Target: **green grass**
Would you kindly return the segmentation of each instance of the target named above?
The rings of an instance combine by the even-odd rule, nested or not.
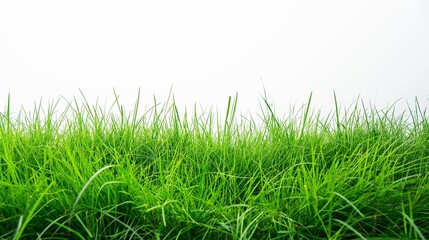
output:
[[[378,110],[358,103],[343,111],[335,99],[334,112],[325,117],[311,109],[311,95],[308,104],[285,119],[278,118],[273,108],[264,96],[259,120],[236,116],[237,98],[230,98],[223,119],[211,112],[180,111],[172,99],[161,105],[155,101],[154,106],[139,115],[139,98],[129,114],[116,100],[107,111],[96,104],[91,106],[85,99],[81,105],[76,99],[60,111],[56,102],[43,109],[40,103],[31,111],[12,113],[10,100],[0,118],[0,239],[361,239],[429,239],[429,128],[428,117],[417,101],[407,112],[397,114],[393,108]]]

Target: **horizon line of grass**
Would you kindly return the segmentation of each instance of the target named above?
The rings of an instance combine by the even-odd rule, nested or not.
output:
[[[81,106],[75,97],[59,115],[56,109],[58,101],[48,105],[46,112],[39,103],[31,114],[22,109],[15,118],[11,115],[9,98],[5,111],[0,117],[0,238],[23,239],[103,239],[107,238],[124,239],[187,239],[191,238],[214,239],[333,239],[354,238],[425,239],[429,237],[429,127],[426,109],[422,109],[418,101],[405,113],[396,114],[393,106],[381,111],[357,102],[342,113],[334,93],[335,110],[325,118],[311,108],[311,93],[307,104],[285,119],[278,118],[265,93],[262,97],[260,125],[251,117],[236,116],[238,94],[228,99],[225,116],[222,120],[212,112],[197,113],[196,107],[190,112],[180,112],[171,94],[163,105],[154,99],[154,105],[139,116],[140,91],[135,105],[130,114],[120,105],[117,94],[109,110],[90,104],[82,93],[84,101]]]

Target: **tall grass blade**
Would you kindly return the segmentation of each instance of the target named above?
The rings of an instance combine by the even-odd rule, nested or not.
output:
[[[100,169],[93,175],[91,177],[85,184],[82,188],[77,197],[72,207],[70,214],[70,218],[73,217],[74,214],[77,207],[77,205],[82,197],[84,192],[85,192],[88,187],[93,180],[100,174],[104,171],[110,168],[114,167],[114,165],[109,165]]]
[[[26,227],[30,221],[34,216],[34,214],[36,210],[43,198],[47,193],[54,183],[51,183],[40,195],[39,197],[25,216],[25,218],[23,221],[24,216],[20,216],[19,221],[17,228],[16,233],[13,238],[13,240],[19,240],[24,231]]]
[[[413,228],[414,230],[418,235],[421,240],[426,240],[425,236],[423,234],[417,225],[415,224],[413,219],[408,216],[405,212],[401,212],[406,219]]]

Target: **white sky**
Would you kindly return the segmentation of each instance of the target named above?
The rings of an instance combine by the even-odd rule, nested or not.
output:
[[[45,100],[58,99],[61,95],[70,100],[82,90],[89,99],[113,99],[113,88],[120,95],[121,103],[131,108],[140,86],[144,105],[151,106],[153,93],[160,100],[165,100],[171,86],[179,107],[191,106],[195,102],[224,109],[228,96],[239,93],[239,111],[257,113],[264,88],[279,113],[288,113],[290,105],[295,106],[304,103],[312,90],[315,107],[332,109],[334,89],[342,105],[349,105],[359,94],[362,99],[383,106],[402,98],[403,105],[418,96],[423,106],[428,106],[429,98],[429,1],[425,0],[289,1],[123,1],[45,0],[41,1],[0,1],[0,108],[2,112],[9,92],[14,106],[30,106],[41,97]]]

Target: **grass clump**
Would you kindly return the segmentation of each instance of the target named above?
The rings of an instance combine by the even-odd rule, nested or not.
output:
[[[429,126],[426,112],[417,104],[407,113],[395,114],[394,109],[378,110],[357,104],[342,113],[337,102],[333,114],[324,118],[310,109],[311,96],[306,106],[286,119],[279,119],[265,97],[261,117],[261,125],[256,120],[236,117],[237,97],[229,99],[225,119],[221,120],[211,112],[199,114],[195,111],[180,113],[174,102],[168,101],[163,105],[156,103],[140,117],[138,99],[132,113],[127,113],[116,99],[110,110],[105,111],[98,104],[91,106],[86,100],[82,106],[77,101],[69,102],[65,110],[59,113],[56,109],[57,104],[49,105],[46,111],[38,105],[32,113],[21,110],[16,116],[10,112],[10,102],[0,116],[0,239],[265,239],[425,239],[429,237]]]

